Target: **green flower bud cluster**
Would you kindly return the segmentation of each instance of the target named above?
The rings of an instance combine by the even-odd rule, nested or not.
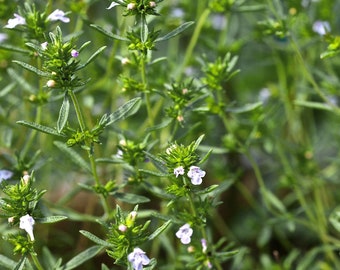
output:
[[[0,187],[2,191],[7,197],[1,198],[0,203],[0,216],[3,217],[9,218],[11,224],[14,225],[18,223],[20,218],[21,217],[27,214],[33,215],[31,214],[36,211],[36,206],[40,199],[46,191],[44,190],[39,191],[33,187],[34,177],[29,175],[25,175],[21,179],[19,183],[13,185],[8,183],[7,181],[3,181]]]
[[[186,108],[191,100],[195,97],[198,92],[193,86],[193,80],[192,80],[188,83],[182,83],[178,84],[174,83],[172,84],[170,89],[168,89],[167,94],[172,101],[173,101],[173,105],[167,108],[166,112],[168,116],[177,120],[180,122],[185,119],[183,117],[185,108]]]
[[[142,143],[137,143],[133,141],[129,140],[123,140],[125,139],[121,140],[118,146],[116,147],[120,150],[118,155],[127,163],[132,166],[136,166],[139,162],[144,162],[146,158],[145,155],[146,145],[146,141],[140,142]]]
[[[67,89],[74,88],[85,84],[76,76],[76,72],[82,67],[77,59],[79,53],[75,49],[74,40],[67,42],[63,42],[61,29],[58,26],[56,34],[50,33],[50,38],[51,42],[46,42],[41,45],[39,52],[43,60],[43,71],[49,74],[47,85],[48,87],[53,88]]]
[[[160,155],[161,159],[163,160],[165,164],[168,169],[169,173],[173,174],[175,169],[181,166],[182,166],[185,171],[188,171],[190,167],[196,165],[200,161],[200,157],[199,156],[196,152],[196,148],[198,147],[198,140],[193,142],[190,145],[186,146],[177,144],[176,142],[170,145],[166,150],[164,154]]]
[[[136,222],[138,208],[138,204],[134,209],[134,210],[129,213],[124,213],[118,204],[116,208],[116,213],[115,222],[111,225],[109,230],[108,241],[112,246],[107,251],[108,255],[116,260],[115,262],[116,264],[127,265],[127,255],[132,252],[133,248],[138,246],[142,244],[147,241],[149,234],[147,230],[150,224],[150,221],[146,221],[143,225],[137,225]]]
[[[236,56],[231,57],[231,53],[227,53],[223,58],[218,57],[215,62],[207,62],[203,68],[205,75],[202,79],[203,84],[207,85],[211,89],[221,91],[223,88],[223,84],[229,80],[240,71],[238,69],[234,70],[236,64],[238,59]]]

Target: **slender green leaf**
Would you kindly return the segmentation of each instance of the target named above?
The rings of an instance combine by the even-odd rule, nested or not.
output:
[[[0,91],[0,98],[5,96],[14,89],[14,88],[16,84],[17,83],[12,82],[14,83],[11,83],[9,84]]]
[[[59,112],[59,115],[57,123],[57,130],[60,134],[61,133],[67,122],[70,108],[70,102],[69,97],[67,93],[68,92],[66,92],[64,97],[62,105]]]
[[[21,270],[26,269],[24,268],[27,260],[27,257],[25,256],[23,256],[18,263],[13,269],[14,270]]]
[[[68,218],[67,216],[47,216],[49,217],[39,218],[35,220],[39,223],[54,223],[62,221]]]
[[[161,129],[167,127],[173,120],[174,119],[171,118],[167,119],[161,123],[152,127],[146,129],[146,133],[150,133],[149,132]]]
[[[27,82],[27,80],[17,73],[14,69],[10,68],[9,67],[7,71],[11,78],[15,81],[25,90],[32,94],[35,94],[36,89],[32,85]]]
[[[148,25],[146,21],[145,15],[143,13],[142,17],[141,28],[140,35],[141,33],[141,42],[144,43],[147,41],[149,32],[148,31]]]
[[[266,189],[261,189],[263,197],[264,195],[265,202],[266,202],[268,207],[272,206],[278,210],[279,212],[284,213],[286,212],[286,209],[283,203],[270,191]]]
[[[167,173],[165,173],[154,171],[142,169],[139,169],[138,171],[146,174],[154,176],[163,177],[169,176],[169,174]]]
[[[56,129],[49,127],[38,124],[33,122],[29,122],[24,120],[20,120],[15,123],[34,129],[47,134],[52,135],[58,136],[60,137],[64,137],[66,136],[62,133],[59,133]]]
[[[17,263],[11,259],[1,254],[0,255],[0,266],[7,268],[5,269],[10,269],[10,270],[14,269]]]
[[[332,111],[332,107],[328,104],[324,103],[309,101],[299,100],[295,100],[294,103],[295,104],[299,106],[307,107],[310,108],[323,110]]]
[[[151,234],[148,238],[149,240],[153,240],[155,238],[168,228],[172,221],[173,220],[169,220],[166,222],[160,227]]]
[[[26,54],[26,55],[30,53],[30,51],[25,49],[23,49],[20,47],[13,46],[8,44],[0,44],[0,49],[7,50],[14,52],[18,52],[21,53]]]
[[[158,38],[155,40],[156,42],[163,41],[167,40],[177,35],[178,35],[184,31],[194,23],[193,21],[189,21],[191,22],[186,22],[181,25],[172,31],[167,34],[163,36]]]
[[[340,207],[337,207],[331,214],[329,218],[329,220],[333,227],[339,232],[340,232]]]
[[[55,141],[54,144],[55,145],[62,151],[70,157],[72,161],[73,162],[81,168],[89,172],[91,172],[91,169],[87,162],[76,152],[71,148],[67,147],[66,144],[59,141]]]
[[[126,38],[112,33],[97,25],[93,24],[90,25],[90,26],[97,30],[108,37],[112,38],[113,39],[124,41],[128,41],[130,40]]]
[[[114,193],[109,193],[112,195],[117,199],[121,201],[126,202],[131,204],[135,204],[146,203],[150,201],[150,199],[146,197],[145,196],[128,193],[112,192]]]
[[[86,62],[78,67],[77,70],[79,70],[85,67],[93,61],[107,46],[104,46],[100,48],[93,54],[92,55]]]
[[[199,145],[203,139],[205,135],[204,134],[200,136],[195,142],[193,146],[193,150],[196,150],[199,146]]]
[[[33,66],[30,65],[24,62],[16,60],[13,60],[13,62],[28,70],[33,72],[38,75],[44,77],[49,77],[50,75],[49,73],[42,71]]]
[[[83,230],[80,230],[80,233],[95,243],[101,246],[107,247],[111,247],[113,245],[108,242],[87,231]]]
[[[69,270],[74,269],[82,264],[95,256],[104,249],[103,248],[102,246],[93,246],[80,253],[74,257],[64,265],[61,269],[64,270]]]
[[[252,111],[262,106],[262,102],[255,102],[257,103],[247,104],[243,105],[245,106],[234,108],[227,108],[228,113],[229,112],[236,113],[244,113]]]
[[[130,100],[123,105],[121,106],[114,112],[109,115],[105,114],[101,119],[99,123],[101,125],[105,126],[105,127],[123,118],[125,118],[137,112],[141,104],[141,98],[138,97]]]

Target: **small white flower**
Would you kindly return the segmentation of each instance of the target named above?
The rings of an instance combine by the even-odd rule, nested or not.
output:
[[[180,175],[184,175],[184,170],[183,166],[180,166],[174,169],[174,173],[176,177],[176,178]]]
[[[154,1],[150,1],[149,4],[149,6],[153,8],[156,7],[156,2]]]
[[[131,62],[130,61],[129,59],[125,57],[126,58],[122,58],[121,60],[121,64],[124,65],[125,65]]]
[[[71,56],[75,58],[77,58],[79,56],[79,52],[76,50],[74,48],[71,52]]]
[[[134,248],[133,252],[128,255],[128,261],[131,263],[134,270],[141,270],[143,269],[143,265],[147,265],[150,263],[150,259],[147,256],[143,250],[137,247],[138,248]]]
[[[116,6],[121,5],[115,2],[112,2],[108,8],[106,9],[110,9]]]
[[[13,172],[8,170],[0,170],[0,184],[3,180],[7,180],[9,179],[13,176]]]
[[[331,29],[330,26],[329,22],[325,21],[321,21],[317,20],[319,21],[315,21],[312,28],[314,32],[322,36],[329,32],[330,32]]]
[[[48,42],[43,42],[41,45],[42,50],[46,50],[48,45]]]
[[[65,12],[64,12],[61,10],[57,9],[51,13],[47,18],[47,20],[53,21],[57,21],[59,20],[65,23],[71,22],[69,18],[65,16]]]
[[[206,174],[207,173],[199,168],[200,167],[195,166],[191,166],[188,173],[187,174],[190,179],[191,179],[191,183],[194,185],[200,185],[202,182],[202,176],[203,178]]]
[[[22,178],[24,183],[27,185],[28,184],[30,179],[30,175],[26,174],[24,174]]]
[[[10,19],[9,18],[7,25],[5,25],[5,28],[13,29],[14,28],[18,25],[25,25],[26,23],[26,22],[25,18],[15,13],[14,12],[14,17],[16,18]]]
[[[180,239],[181,243],[185,244],[189,244],[191,241],[191,237],[193,233],[193,231],[189,224],[184,224],[183,226],[179,228],[179,229],[176,233],[176,237]]]
[[[34,241],[33,228],[33,227],[35,223],[34,219],[29,215],[27,213],[26,215],[21,217],[20,220],[19,228],[22,229],[23,229],[29,234],[31,241]]]

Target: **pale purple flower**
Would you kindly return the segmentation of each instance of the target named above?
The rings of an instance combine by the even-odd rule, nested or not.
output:
[[[16,18],[10,19],[9,18],[7,25],[3,26],[6,28],[12,29],[16,27],[18,25],[25,25],[26,23],[26,22],[25,18],[15,13],[14,12],[14,17]]]
[[[191,183],[194,185],[200,185],[202,182],[202,176],[203,178],[206,174],[207,173],[199,168],[200,167],[195,166],[191,166],[188,173],[187,174],[190,179],[191,179]]]
[[[20,220],[19,228],[22,229],[23,229],[29,234],[31,241],[34,241],[33,228],[33,227],[35,223],[34,219],[29,215],[27,213],[26,215],[21,217]]]
[[[319,21],[315,21],[312,28],[314,32],[322,36],[329,32],[330,32],[331,29],[330,26],[329,22],[325,21],[322,21],[318,20]]]
[[[3,41],[7,40],[8,36],[7,34],[1,33],[0,34],[0,43],[5,42]]]
[[[202,238],[201,240],[202,250],[203,253],[206,253],[207,249],[207,243],[206,239]]]
[[[59,20],[65,23],[71,22],[69,18],[64,15],[66,15],[64,11],[57,9],[51,13],[47,18],[47,20],[53,21],[57,21]]]
[[[3,180],[7,180],[9,179],[13,176],[13,172],[8,170],[0,170],[0,184]]]
[[[128,255],[128,261],[131,263],[134,270],[141,270],[143,269],[143,265],[147,265],[150,263],[150,259],[147,256],[143,250],[137,247],[138,248],[134,248],[133,252]]]
[[[77,58],[79,56],[79,52],[76,50],[74,48],[71,52],[71,56],[75,58]]]
[[[191,241],[191,237],[193,233],[193,231],[189,224],[184,224],[183,226],[179,228],[179,229],[176,233],[176,237],[180,239],[181,243],[185,244],[189,244]]]
[[[174,173],[176,177],[176,178],[180,175],[184,175],[184,170],[183,166],[180,166],[174,169]]]

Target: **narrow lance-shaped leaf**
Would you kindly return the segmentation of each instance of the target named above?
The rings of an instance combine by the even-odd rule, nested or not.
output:
[[[110,243],[104,240],[89,232],[84,230],[80,230],[80,233],[84,235],[86,237],[92,241],[97,244],[105,247],[109,247],[112,246]]]
[[[152,240],[162,233],[165,229],[166,230],[171,223],[173,221],[169,220],[168,221],[164,223],[164,224],[151,234],[148,238],[150,240]]]
[[[16,266],[14,266],[16,267],[12,269],[16,270],[23,270],[25,266],[27,259],[27,257],[25,256],[23,256]]]
[[[109,115],[105,114],[101,119],[99,123],[99,125],[101,125],[105,127],[123,118],[125,118],[133,114],[138,110],[141,103],[141,98],[134,98],[118,108],[117,110]]]
[[[64,97],[62,105],[60,109],[59,115],[57,123],[57,131],[60,133],[63,129],[66,124],[68,118],[70,106],[70,102],[69,97],[67,93],[68,92],[66,92]]]
[[[194,23],[193,21],[189,21],[191,22],[186,22],[181,25],[175,29],[164,36],[162,37],[160,37],[155,40],[156,42],[163,41],[167,40],[177,35],[178,35],[184,31]]]
[[[108,37],[110,37],[110,38],[119,40],[124,41],[128,41],[130,40],[126,38],[112,33],[97,25],[93,24],[90,25],[90,26],[97,30]]]
[[[66,144],[59,141],[55,141],[54,144],[55,145],[62,151],[70,157],[72,161],[80,167],[89,172],[91,172],[91,170],[87,162],[76,152],[71,148],[66,146]]]
[[[15,123],[34,129],[47,134],[52,135],[58,136],[60,137],[64,137],[66,136],[62,133],[59,133],[56,129],[42,125],[38,124],[39,123],[29,122],[24,120],[20,120]]]
[[[80,253],[73,258],[68,262],[60,269],[65,270],[69,270],[74,269],[85,262],[97,255],[103,248],[102,246],[93,246]]]
[[[39,223],[54,223],[62,221],[68,218],[69,217],[63,216],[50,216],[46,217],[37,219],[35,220]]]
[[[92,62],[106,47],[107,46],[104,46],[100,48],[84,63],[85,64],[79,66],[77,69],[78,70],[82,69]]]
[[[16,60],[13,60],[13,62],[28,70],[33,72],[38,75],[44,77],[49,77],[50,75],[49,73],[42,71],[33,66],[30,65],[24,62]]]
[[[1,254],[0,255],[0,266],[4,267],[6,269],[14,269],[14,268],[16,264],[16,262],[9,258]]]
[[[145,15],[142,15],[141,18],[141,42],[144,43],[147,41],[148,37],[148,26],[146,20]]]

